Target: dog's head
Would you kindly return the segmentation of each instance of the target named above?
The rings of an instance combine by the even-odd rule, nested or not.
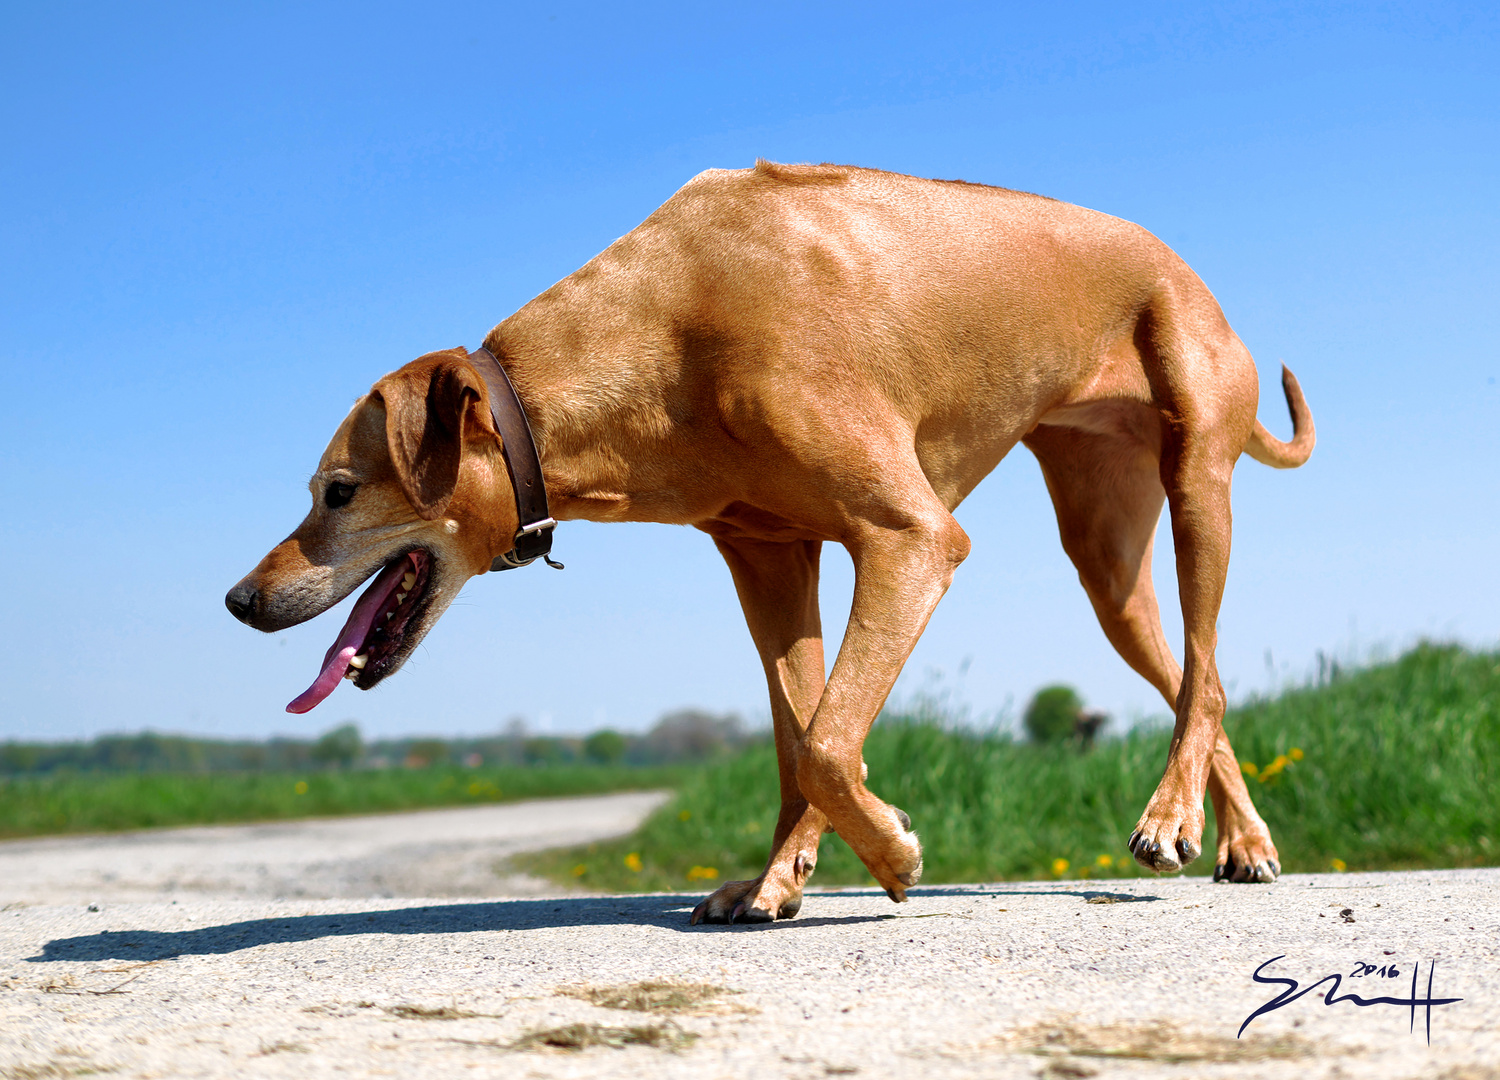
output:
[[[341,423],[311,480],[312,510],[299,527],[226,595],[226,606],[239,620],[269,633],[316,617],[373,577],[327,654],[315,683],[287,707],[303,713],[318,704],[346,677],[368,690],[400,667],[471,576],[487,571],[495,554],[511,549],[518,516],[483,382],[460,348],[425,355],[378,381]]]

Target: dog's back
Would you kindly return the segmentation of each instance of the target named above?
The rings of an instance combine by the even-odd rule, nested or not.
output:
[[[694,178],[628,235],[496,328],[487,345],[517,358],[522,381],[534,379],[539,396],[629,421],[637,437],[681,439],[684,425],[722,428],[743,446],[801,440],[811,445],[860,434],[817,430],[826,401],[851,402],[839,415],[909,430],[947,502],[956,502],[1043,418],[1095,423],[1081,412],[1100,400],[1136,408],[1161,408],[1163,393],[1212,377],[1253,402],[1257,394],[1254,367],[1208,290],[1179,257],[1143,228],[1114,217],[1033,194],[957,181],[933,181],[857,167],[760,163],[750,170],[710,170]],[[1186,328],[1203,348],[1174,348]]]

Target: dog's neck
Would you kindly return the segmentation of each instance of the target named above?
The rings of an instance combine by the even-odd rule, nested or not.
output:
[[[532,303],[494,329],[483,344],[503,363],[529,418],[541,460],[553,517],[564,520],[687,522],[672,476],[675,471],[671,443],[680,421],[673,420],[662,374],[676,368],[676,356],[663,353],[661,340],[616,323],[603,333],[562,318],[561,306]]]

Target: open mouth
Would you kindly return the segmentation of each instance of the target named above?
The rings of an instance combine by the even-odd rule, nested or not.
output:
[[[432,561],[430,553],[419,548],[399,556],[387,563],[359,598],[338,637],[325,655],[323,667],[313,684],[286,707],[289,713],[306,713],[330,695],[342,679],[349,678],[359,689],[369,689],[394,668],[396,657],[424,597]]]

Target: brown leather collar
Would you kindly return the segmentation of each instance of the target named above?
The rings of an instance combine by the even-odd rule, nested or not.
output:
[[[468,353],[468,358],[487,386],[492,417],[502,440],[502,453],[513,488],[518,514],[519,525],[512,550],[495,557],[490,568],[493,572],[528,565],[539,557],[557,570],[564,567],[549,557],[553,531],[557,523],[550,515],[540,460],[527,415],[502,365],[485,347]]]

